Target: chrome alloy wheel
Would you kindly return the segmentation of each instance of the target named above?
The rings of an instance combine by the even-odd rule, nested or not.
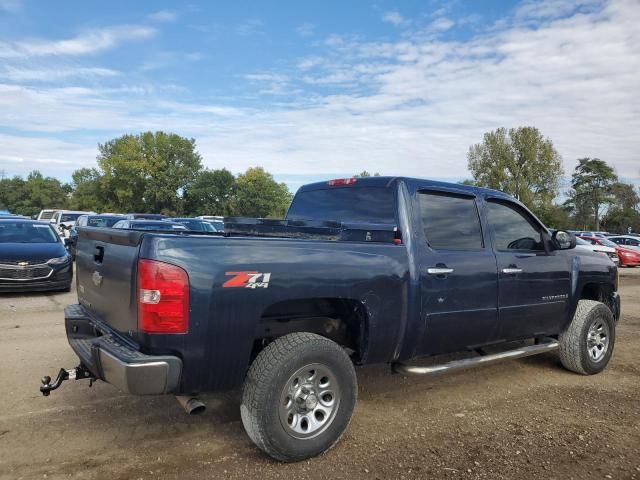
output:
[[[592,361],[597,362],[601,361],[607,352],[610,338],[609,326],[606,322],[600,319],[595,319],[590,325],[587,336],[587,350]]]
[[[287,433],[296,439],[305,439],[314,437],[327,429],[334,419],[340,403],[340,390],[336,377],[327,366],[315,363],[300,368],[292,374],[286,383],[281,396],[279,411],[280,422]]]

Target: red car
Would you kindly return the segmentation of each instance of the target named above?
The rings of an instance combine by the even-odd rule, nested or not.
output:
[[[579,236],[584,240],[596,245],[596,244],[609,247],[615,248],[619,259],[619,266],[640,266],[640,250],[631,249],[615,243],[605,238],[590,236]]]

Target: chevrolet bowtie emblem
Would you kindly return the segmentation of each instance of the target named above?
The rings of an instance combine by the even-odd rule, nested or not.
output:
[[[94,271],[93,275],[92,276],[93,283],[98,287],[101,285],[103,278],[101,274],[97,271]]]

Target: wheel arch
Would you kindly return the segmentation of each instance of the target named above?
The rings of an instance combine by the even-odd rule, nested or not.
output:
[[[613,314],[616,321],[619,317],[618,304],[616,301],[615,287],[609,283],[605,282],[591,281],[593,282],[587,282],[582,285],[575,300],[575,304],[572,310],[572,317],[575,312],[579,300],[592,300],[600,302],[609,307]]]
[[[302,332],[315,333],[325,337],[350,350],[354,361],[359,362],[365,358],[367,351],[367,342],[369,330],[369,313],[366,304],[358,299],[330,297],[310,297],[286,300],[274,303],[264,309],[259,320],[255,338],[253,356],[257,355],[262,348],[275,339],[291,333]]]

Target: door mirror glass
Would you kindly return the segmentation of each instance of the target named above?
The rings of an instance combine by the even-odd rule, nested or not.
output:
[[[569,232],[562,230],[554,231],[552,237],[557,248],[561,250],[566,250],[570,249],[575,248],[576,244],[576,239],[575,235]]]

